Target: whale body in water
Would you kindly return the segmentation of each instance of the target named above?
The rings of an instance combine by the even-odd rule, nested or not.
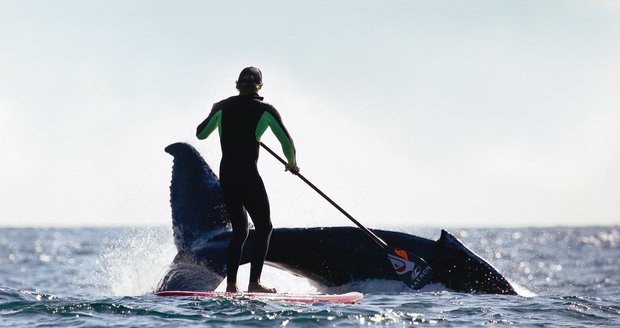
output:
[[[165,151],[173,156],[172,179],[170,189],[174,241],[178,252],[165,275],[157,287],[158,291],[176,290],[187,291],[211,291],[217,288],[226,277],[226,251],[231,232],[217,177],[197,150],[187,143],[175,143],[166,147]],[[350,227],[316,227],[312,228],[275,228],[272,234],[270,246],[265,263],[306,278],[319,285],[333,287],[370,279],[400,280],[387,260],[385,252],[358,228]],[[372,229],[374,233],[394,247],[407,250],[426,260],[433,270],[433,283],[441,283],[451,290],[470,293],[517,294],[510,282],[489,263],[469,249],[455,237],[443,229],[440,238],[436,241],[401,232]],[[242,264],[249,263],[253,239],[252,229],[243,250]]]

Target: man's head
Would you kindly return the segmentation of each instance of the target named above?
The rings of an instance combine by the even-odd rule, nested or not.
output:
[[[262,73],[258,68],[254,67],[247,67],[242,70],[236,83],[236,87],[240,93],[244,94],[251,93],[256,93],[261,89],[262,85]]]

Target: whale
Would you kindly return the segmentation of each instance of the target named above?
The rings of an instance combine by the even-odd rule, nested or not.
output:
[[[218,178],[198,151],[191,144],[180,142],[166,146],[165,151],[173,157],[170,191],[170,202],[172,217],[172,231],[177,253],[157,287],[155,291],[214,291],[226,277],[226,249],[232,232],[222,197]],[[382,249],[359,228],[343,226],[336,227],[274,228],[265,264],[305,278],[318,286],[330,287],[351,286],[351,283],[378,279],[400,281]],[[454,292],[517,295],[515,286],[486,260],[471,250],[446,230],[441,230],[440,239],[433,240],[402,232],[377,229],[369,229],[391,246],[409,251],[426,260],[433,270],[432,283],[439,283]],[[243,249],[241,264],[249,263],[254,237],[252,228]]]

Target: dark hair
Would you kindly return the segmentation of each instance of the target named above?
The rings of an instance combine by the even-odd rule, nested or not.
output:
[[[239,92],[244,93],[256,93],[262,88],[263,84],[261,83],[241,83],[237,82],[236,84],[236,88]]]

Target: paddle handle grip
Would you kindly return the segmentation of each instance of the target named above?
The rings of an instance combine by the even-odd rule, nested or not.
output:
[[[312,183],[301,174],[298,172],[293,174],[297,175],[302,181],[303,181],[319,194],[326,200],[343,214],[363,231],[374,241],[384,249],[388,247],[387,243],[371,231],[365,227],[360,223],[341,207]],[[271,149],[260,141],[260,145],[278,160],[285,166],[288,164],[282,158]]]

